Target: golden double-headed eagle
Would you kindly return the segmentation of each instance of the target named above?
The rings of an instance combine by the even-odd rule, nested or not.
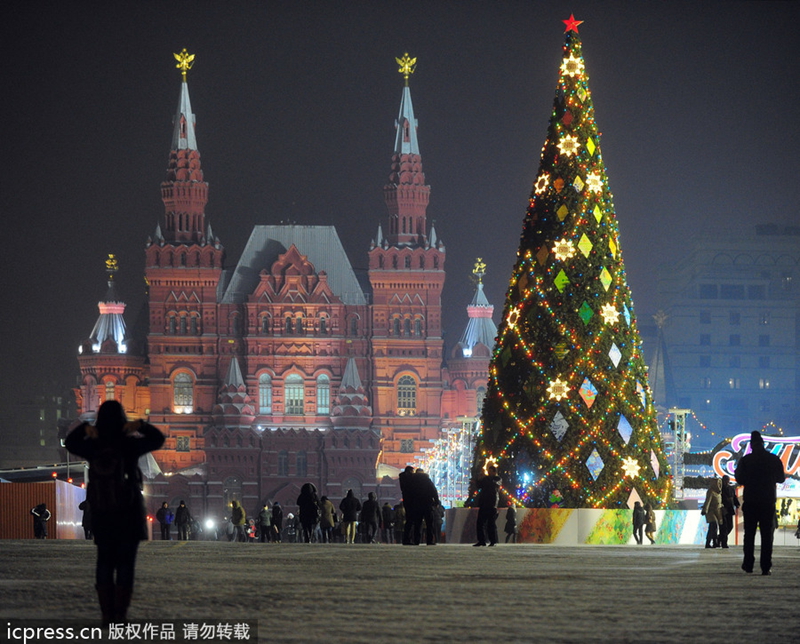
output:
[[[189,54],[185,47],[180,53],[172,53],[177,63],[176,68],[180,70],[184,81],[186,80],[187,71],[192,67],[195,58],[195,54]]]

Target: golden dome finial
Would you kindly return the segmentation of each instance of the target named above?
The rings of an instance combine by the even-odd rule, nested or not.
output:
[[[396,58],[396,61],[399,66],[398,72],[404,75],[405,84],[408,85],[409,76],[414,73],[417,60],[416,58],[410,58],[408,53],[406,52],[402,58]]]
[[[105,261],[105,269],[109,277],[109,281],[112,281],[114,276],[118,269],[118,260],[114,254],[108,254],[108,257]]]
[[[185,47],[179,54],[174,52],[173,56],[177,62],[176,68],[181,70],[183,82],[186,82],[187,71],[192,68],[195,57],[195,54],[189,54]]]
[[[482,283],[482,279],[485,274],[487,265],[483,262],[482,258],[477,258],[472,272],[476,277],[480,285]]]

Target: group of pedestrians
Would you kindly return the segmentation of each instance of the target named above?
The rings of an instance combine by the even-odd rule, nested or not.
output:
[[[164,501],[156,513],[156,519],[159,523],[161,540],[171,540],[171,530],[173,523],[177,528],[179,541],[185,541],[198,538],[201,530],[200,524],[191,514],[184,500],[180,500],[179,504],[174,513],[170,507],[168,502]]]
[[[444,517],[444,510],[440,502],[437,490],[427,473],[420,469],[415,469],[411,466],[407,466],[404,471],[399,474],[399,482],[402,495],[405,514],[405,523],[402,541],[402,545],[420,545],[422,536],[422,527],[425,526],[425,543],[429,546],[436,545],[439,540]]]

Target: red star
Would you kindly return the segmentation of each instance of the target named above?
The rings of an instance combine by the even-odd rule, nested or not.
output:
[[[574,31],[578,34],[578,26],[585,21],[579,21],[574,18],[574,14],[571,13],[570,18],[562,21],[566,26],[565,33],[570,31]]]

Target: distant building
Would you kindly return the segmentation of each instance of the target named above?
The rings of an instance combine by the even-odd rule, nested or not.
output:
[[[756,226],[753,234],[736,238],[722,235],[711,238],[697,238],[687,241],[687,255],[675,259],[660,281],[659,296],[665,304],[659,344],[666,352],[655,366],[651,363],[651,378],[655,375],[661,384],[654,386],[658,405],[694,410],[699,420],[717,435],[706,445],[740,433],[760,429],[769,422],[785,429],[795,429],[800,421],[800,275],[800,227],[769,226]]]
[[[92,414],[105,399],[119,399],[133,417],[147,417],[168,434],[164,448],[154,454],[160,472],[153,470],[152,493],[159,501],[183,499],[195,509],[220,514],[234,497],[251,513],[264,501],[293,505],[303,482],[313,482],[321,493],[337,499],[351,489],[359,496],[375,490],[386,499],[397,498],[396,474],[459,417],[477,415],[487,382],[492,309],[479,287],[470,309],[468,330],[446,364],[442,333],[441,295],[445,279],[445,246],[426,216],[430,190],[423,173],[410,90],[406,81],[401,100],[389,182],[383,189],[389,217],[378,226],[368,254],[368,270],[362,275],[354,269],[333,226],[261,225],[254,227],[244,252],[232,268],[226,267],[224,247],[204,216],[208,192],[195,136],[195,119],[184,74],[166,178],[160,186],[166,214],[147,243],[145,273],[149,287],[148,306],[141,333],[127,330],[123,318],[125,307],[114,289],[114,260],[108,265],[109,290],[100,308],[98,321],[80,354],[81,386],[76,391],[81,413]],[[480,330],[469,331],[477,315]]]

